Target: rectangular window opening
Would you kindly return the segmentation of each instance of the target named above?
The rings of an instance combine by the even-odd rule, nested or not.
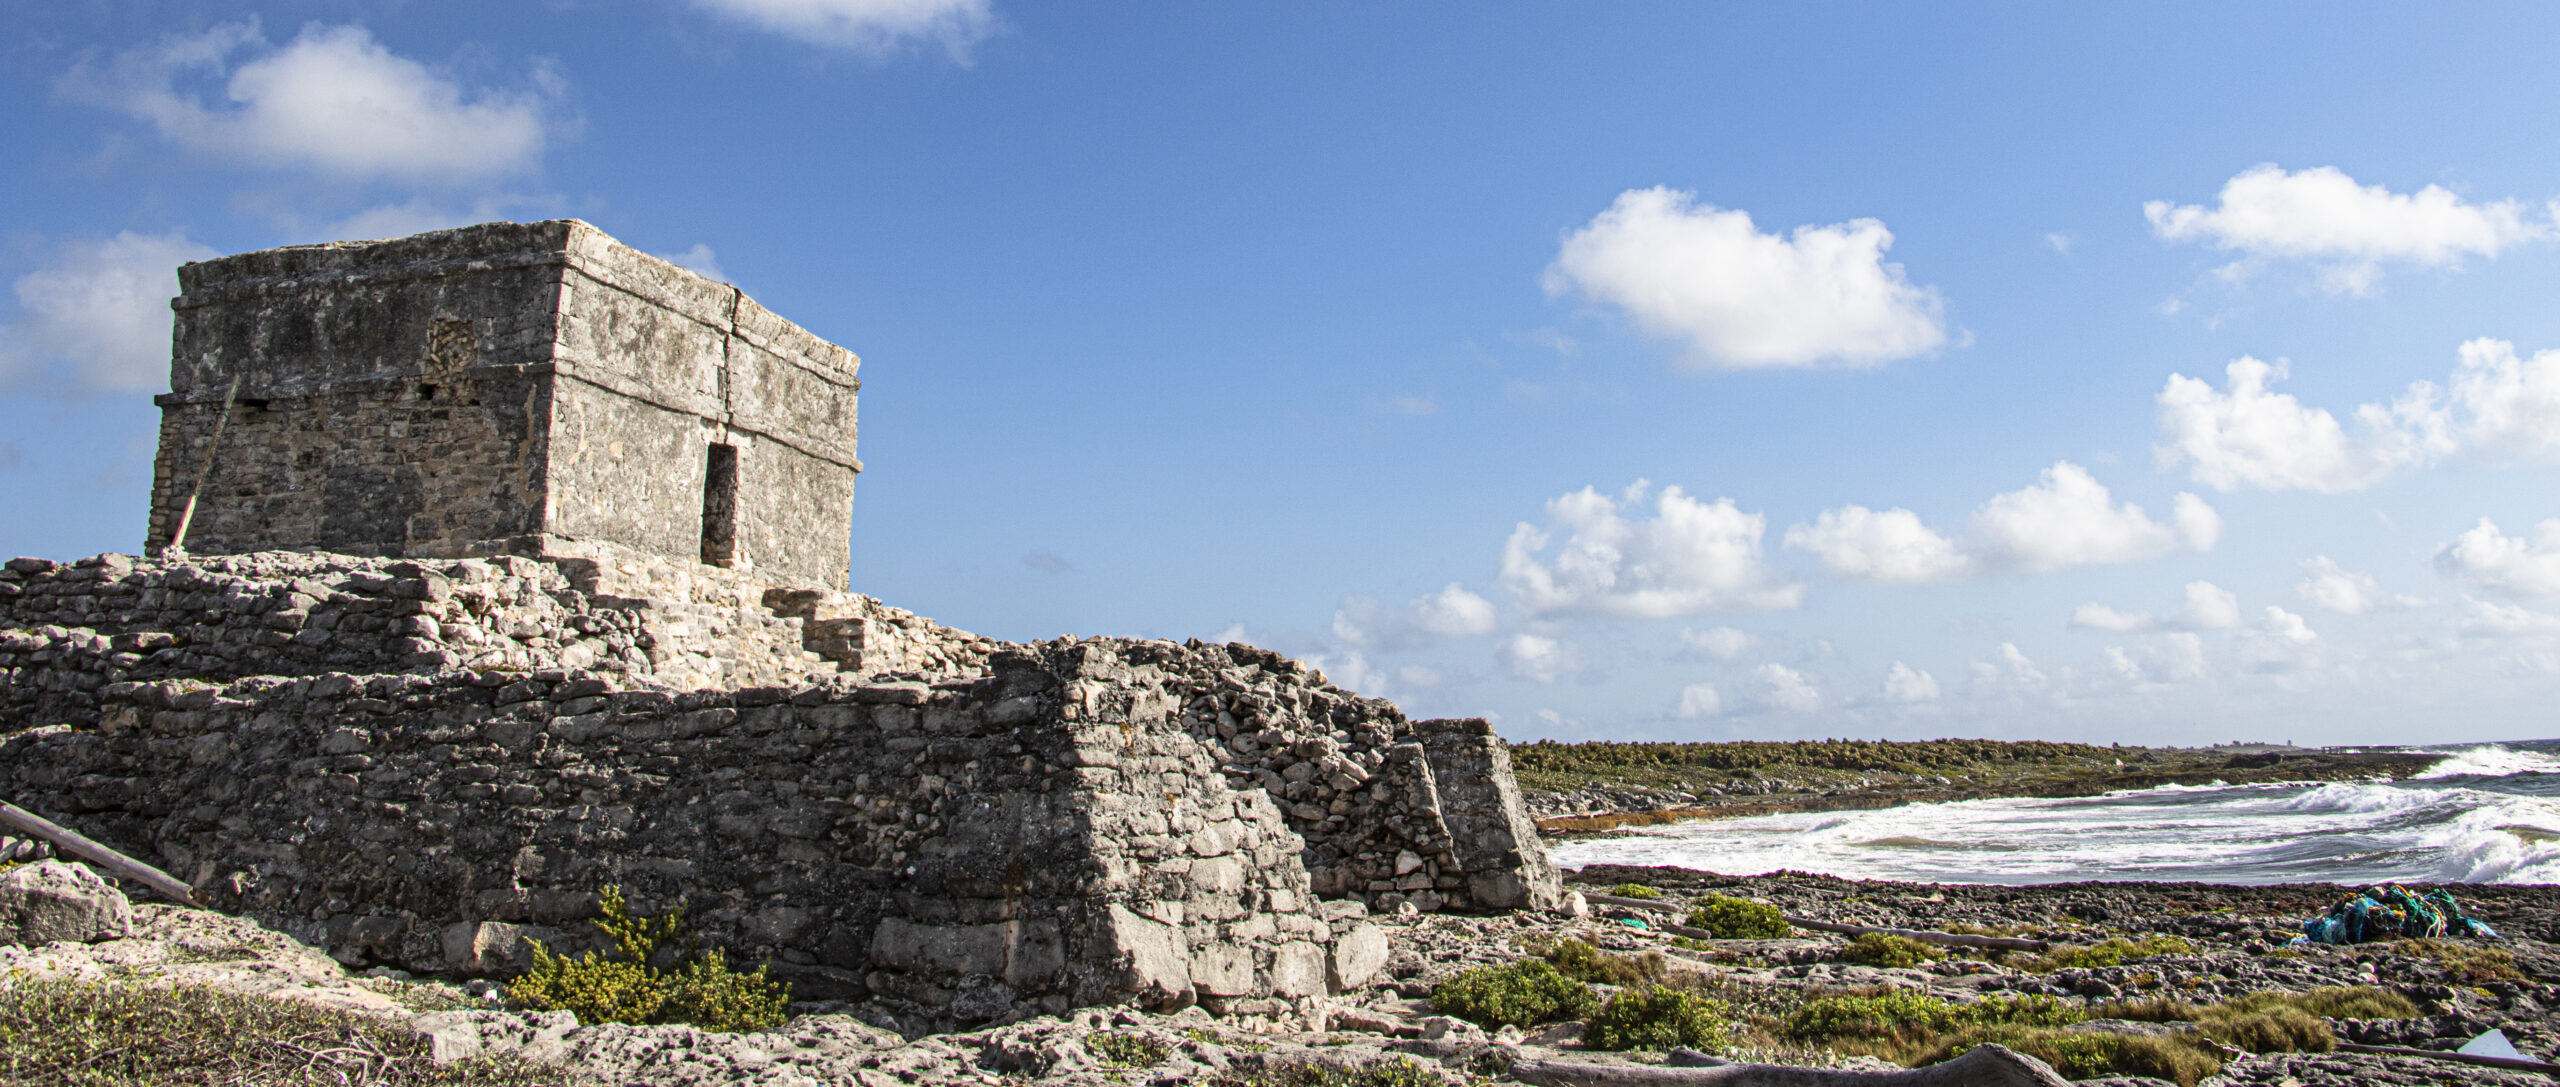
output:
[[[736,446],[712,443],[709,447],[704,490],[701,537],[701,562],[727,568],[735,564],[736,549],[738,464]]]

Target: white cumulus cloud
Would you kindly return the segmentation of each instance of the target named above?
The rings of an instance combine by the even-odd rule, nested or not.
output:
[[[2123,612],[2100,603],[2083,604],[2075,610],[2069,622],[2072,627],[2123,633],[2163,630],[2197,631],[2230,629],[2241,625],[2242,619],[2236,594],[2206,581],[2198,580],[2185,585],[2183,591],[2184,606],[2179,613],[2164,619],[2147,612]]]
[[[1503,641],[1496,649],[1496,661],[1504,673],[1512,677],[1551,685],[1575,666],[1570,649],[1558,640],[1530,633],[1519,633]]]
[[[1844,580],[1883,584],[1912,584],[1958,580],[1973,572],[1975,562],[1953,542],[1928,528],[1914,512],[1898,508],[1879,512],[1855,505],[1825,510],[1813,522],[1789,527],[1782,540],[1785,547],[1814,553],[1827,572]]]
[[[2432,184],[2412,194],[2394,193],[2380,185],[2364,186],[2333,166],[2290,172],[2269,163],[2240,172],[2224,184],[2215,207],[2148,201],[2143,209],[2157,237],[2173,242],[2198,242],[2253,258],[2303,260],[2318,266],[2323,286],[2341,293],[2364,293],[2377,280],[2384,263],[2450,268],[2469,255],[2493,258],[2506,249],[2554,235],[2550,213],[2534,217],[2533,210],[2513,200],[2473,205],[2448,189]],[[2247,274],[2241,267],[2228,273],[2235,278]]]
[[[1790,527],[1782,539],[1785,547],[1814,553],[1827,571],[1846,580],[1883,584],[1943,582],[1995,571],[2043,572],[2073,566],[2121,563],[2155,558],[2180,548],[2208,552],[2219,540],[2222,519],[2204,500],[2183,492],[2174,498],[2170,524],[2157,523],[2133,503],[2115,503],[2108,489],[2078,465],[2063,461],[2044,471],[2036,484],[1992,497],[1975,511],[1963,536],[1952,538],[1929,528],[1916,514],[1898,508],[1880,512],[1856,505],[1824,510],[1814,521]]]
[[[169,372],[172,320],[169,304],[177,289],[176,267],[218,255],[179,232],[156,236],[125,232],[100,242],[76,242],[63,245],[50,262],[18,278],[12,286],[19,310],[17,319],[0,328],[0,388],[37,388],[60,395],[145,392],[165,388]]]
[[[1574,294],[1621,309],[1645,332],[1686,343],[1686,363],[1698,369],[1778,368],[1826,365],[1868,366],[1936,352],[1947,340],[1938,292],[1909,283],[1901,266],[1883,259],[1894,238],[1879,220],[1859,219],[1823,227],[1801,226],[1788,236],[1758,231],[1748,213],[1695,203],[1694,194],[1659,187],[1623,192],[1607,210],[1565,238],[1543,281],[1550,295]]]
[[[1696,720],[1717,716],[1722,710],[1722,700],[1717,688],[1710,684],[1695,684],[1682,687],[1675,712],[1680,719]]]
[[[1337,637],[1350,644],[1390,651],[1419,648],[1443,637],[1463,637],[1493,632],[1497,622],[1494,604],[1453,582],[1441,590],[1401,605],[1386,605],[1367,597],[1348,597],[1334,615],[1332,627]]]
[[[1703,631],[1683,629],[1678,636],[1684,647],[1691,653],[1720,661],[1733,661],[1758,642],[1757,636],[1730,626],[1718,626]]]
[[[2177,632],[2161,635],[2155,640],[2128,649],[2124,647],[2108,647],[2105,655],[2110,668],[2129,683],[2141,688],[2158,688],[2198,679],[2204,675],[2205,665],[2201,637],[2193,632]]]
[[[2316,640],[2319,636],[2308,625],[2304,617],[2271,604],[2263,610],[2257,629],[2264,633],[2295,644],[2307,644]]]
[[[2271,392],[2268,385],[2286,376],[2286,367],[2243,356],[2227,365],[2225,387],[2173,373],[2157,400],[2162,440],[2154,449],[2163,468],[2186,462],[2194,479],[2220,490],[2309,490],[2331,494],[2364,489],[2404,467],[2423,466],[2465,452],[2491,461],[2548,462],[2560,454],[2560,351],[2544,350],[2524,358],[2509,341],[2478,337],[2459,346],[2456,368],[2443,389],[2429,381],[2415,381],[2390,402],[2357,406],[2353,433],[2329,410],[2303,405],[2291,395]]]
[[[2528,598],[2560,598],[2560,519],[2543,520],[2535,527],[2530,538],[2506,535],[2492,520],[2484,517],[2474,528],[2462,534],[2438,553],[2435,562],[2440,573],[2497,594]]]
[[[151,125],[164,139],[199,154],[271,168],[305,168],[338,178],[454,183],[531,170],[543,154],[563,80],[547,68],[536,68],[528,90],[469,89],[418,61],[393,54],[361,27],[310,24],[284,46],[269,48],[254,22],[226,25],[123,54],[104,69],[76,68],[60,84],[67,97],[124,112]],[[200,75],[222,78],[221,94],[209,104],[204,93],[181,82]]]
[[[2465,635],[2482,638],[2506,638],[2529,637],[2560,633],[2560,617],[2534,611],[2520,606],[2494,603],[2465,597],[2456,626]]]
[[[1889,701],[1907,704],[1933,703],[1940,698],[1940,688],[1936,679],[1928,672],[1913,668],[1902,661],[1896,661],[1889,670],[1884,681],[1884,697]]]
[[[1545,526],[1520,523],[1506,542],[1501,559],[1500,581],[1523,605],[1537,614],[1580,613],[1643,617],[1665,617],[1713,612],[1787,609],[1800,606],[1804,589],[1777,576],[1763,562],[1764,516],[1741,512],[1729,498],[1710,503],[1688,497],[1679,487],[1663,487],[1656,495],[1648,482],[1640,480],[1615,498],[1588,488],[1548,501]],[[1641,518],[1649,497],[1654,517]]]
[[[2187,462],[2194,480],[2225,492],[2246,488],[2266,491],[2303,490],[2332,493],[2362,490],[2403,466],[2429,461],[2451,450],[2432,386],[2420,384],[2389,407],[2371,403],[2357,409],[2358,433],[2351,435],[2329,411],[2304,406],[2290,394],[2270,392],[2269,382],[2286,377],[2286,367],[2245,356],[2227,364],[2225,388],[2217,390],[2207,381],[2173,373],[2157,399],[2162,440],[2154,450],[2163,468]]]
[[[1810,713],[1820,709],[1822,700],[1819,690],[1804,673],[1777,663],[1766,663],[1755,669],[1754,676],[1760,685],[1763,702],[1772,708],[1793,712]]]
[[[989,0],[694,0],[698,7],[757,25],[767,31],[819,45],[876,54],[888,52],[912,40],[939,44],[956,60],[966,60],[969,49],[995,29],[996,21]]]
[[[2336,560],[2319,554],[2300,563],[2307,577],[2295,586],[2296,594],[2309,604],[2339,614],[2366,614],[2386,607],[2407,608],[2421,606],[2425,601],[2419,597],[2386,593],[2370,574],[2345,570]]]
[[[2113,502],[2110,492],[2084,469],[2065,460],[2044,471],[2035,485],[1992,497],[1973,517],[1970,534],[1973,549],[1987,561],[2033,573],[2075,566],[2130,562],[2159,557],[2182,547],[2200,552],[2210,550],[2218,541],[2221,529],[2220,516],[2195,495],[2180,493],[2173,502],[2172,524],[2153,522],[2138,505]]]

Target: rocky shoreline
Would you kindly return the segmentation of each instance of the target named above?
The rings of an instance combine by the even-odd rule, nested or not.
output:
[[[1528,744],[1512,748],[1528,810],[1547,837],[1601,836],[1630,827],[1703,819],[1893,807],[1907,804],[2006,798],[2068,798],[2163,786],[2349,781],[2410,776],[2442,761],[2443,754],[2389,750],[2333,750],[2272,745],[2233,745],[2205,748],[2152,748],[2002,741],[1921,741],[1692,744]]]
[[[1512,1081],[1508,1068],[1663,1066],[1666,1053],[1584,1048],[1578,1022],[1489,1032],[1432,1004],[1435,985],[1470,968],[1519,961],[1526,950],[1575,939],[1624,962],[1652,961],[1666,980],[1766,1019],[1825,995],[1904,992],[1958,1004],[1993,998],[2048,997],[2058,1006],[2096,1010],[2160,996],[2197,1002],[2335,987],[2383,990],[2409,1000],[2417,1015],[2327,1022],[2337,1042],[2444,1050],[2497,1028],[2529,1059],[2560,1058],[2560,887],[2455,887],[2465,908],[2507,934],[2502,942],[2440,941],[2434,945],[2286,946],[2294,928],[2345,893],[2338,886],[2079,883],[2021,887],[1885,883],[1792,873],[1736,878],[1675,868],[1592,867],[1571,875],[1572,887],[1595,899],[1632,884],[1661,895],[1648,907],[1615,904],[1481,916],[1390,911],[1370,919],[1388,935],[1388,961],[1372,983],[1333,1002],[1323,1030],[1245,1029],[1195,1008],[1168,1014],[1092,1008],[953,1033],[902,1032],[887,1010],[852,1004],[801,1004],[778,1031],[719,1035],[684,1026],[583,1025],[565,1013],[510,1009],[491,983],[414,978],[384,968],[352,974],[323,953],[244,919],[164,905],[136,904],[127,938],[0,950],[0,1007],[10,987],[48,978],[101,984],[206,985],[399,1022],[417,1039],[424,1060],[501,1062],[523,1076],[503,1082],[578,1084],[914,1084],[1381,1085]],[[1851,924],[2009,934],[2082,949],[2126,938],[2158,953],[2073,965],[1958,950],[1934,961],[1885,966],[1853,962],[1845,937],[1800,931],[1780,940],[1699,940],[1674,933],[1680,909],[1713,894],[1764,902],[1789,914]],[[2548,1083],[2539,1075],[2409,1057],[2330,1051],[2233,1056],[2209,1084]],[[1744,1030],[1722,1059],[1881,1072],[1894,1066],[1854,1051],[1752,1036]],[[2141,1031],[2159,1024],[2100,1021],[2072,1029]]]

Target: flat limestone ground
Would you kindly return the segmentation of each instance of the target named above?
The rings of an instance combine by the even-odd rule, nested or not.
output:
[[[1696,940],[1666,932],[1678,913],[1605,904],[1584,914],[1386,915],[1393,957],[1375,985],[1343,999],[1324,1032],[1250,1033],[1193,1008],[1171,1015],[1093,1008],[957,1034],[908,1037],[862,1006],[805,1004],[777,1031],[718,1035],[683,1026],[578,1025],[572,1015],[508,1009],[483,981],[466,986],[378,971],[352,976],[319,952],[239,918],[139,903],[133,937],[92,944],[0,949],[0,1014],[13,986],[61,978],[101,985],[202,985],[312,1005],[398,1027],[411,1065],[478,1056],[451,1069],[503,1067],[505,1079],[344,1079],[348,1082],[659,1084],[853,1084],[976,1083],[1378,1087],[1508,1081],[1511,1061],[1660,1065],[1663,1051],[1604,1052],[1581,1047],[1575,1022],[1490,1032],[1444,1015],[1429,1000],[1435,983],[1471,967],[1520,961],[1527,949],[1575,938],[1669,983],[1727,1001],[1738,1024],[1727,1056],[1757,1062],[1882,1070],[1892,1066],[1853,1051],[1783,1038],[1741,1023],[1777,1023],[1821,996],[1908,990],[1953,1002],[2038,993],[2075,1009],[2162,995],[2201,1004],[2255,992],[2370,986],[2402,995],[2416,1015],[2326,1023],[2337,1041],[2446,1050],[2494,1026],[2530,1058],[2560,1056],[2553,1012],[2560,999],[2560,887],[2455,887],[2466,908],[2511,936],[2507,941],[2286,948],[2292,929],[2346,892],[2335,886],[2234,887],[2193,884],[2078,884],[2002,887],[1861,882],[1794,874],[1739,878],[1666,868],[1590,868],[1574,875],[1574,886],[1597,895],[1640,884],[1674,912],[1712,893],[1761,900],[1794,915],[1848,923],[2016,934],[2091,948],[2112,937],[2141,942],[2145,952],[2112,964],[2067,965],[2014,954],[2001,962],[1961,954],[1906,966],[1858,965],[1843,937],[1801,932],[1774,940]],[[2235,1055],[2208,1084],[2550,1083],[2549,1077],[2423,1059],[2330,1052]],[[0,1042],[0,1083],[59,1082],[7,1063],[24,1054],[24,1040]],[[195,1081],[342,1083],[335,1077]],[[2099,1024],[2099,1029],[2143,1030],[2157,1024]]]

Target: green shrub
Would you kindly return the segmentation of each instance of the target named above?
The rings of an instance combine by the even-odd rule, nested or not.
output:
[[[737,1032],[768,1029],[782,1024],[788,997],[787,985],[770,980],[766,966],[747,974],[734,971],[719,948],[704,952],[672,972],[650,965],[658,948],[682,937],[682,905],[660,918],[633,917],[618,887],[606,887],[599,894],[602,916],[595,922],[614,944],[615,959],[593,951],[565,959],[534,941],[532,970],[507,985],[508,997],[539,1010],[570,1010],[585,1024],[608,1022],[689,1022],[708,1030]]]
[[[1658,951],[1652,951],[1633,957],[1611,954],[1581,940],[1570,938],[1532,949],[1563,974],[1579,981],[1625,986],[1661,982],[1668,973],[1668,963]]]
[[[0,989],[0,1084],[74,1084],[80,1087],[210,1087],[239,1084],[307,1087],[356,1083],[385,1087],[541,1087],[571,1082],[564,1068],[515,1059],[472,1059],[445,1065],[431,1061],[426,1040],[396,1018],[325,1008],[308,1002],[255,996],[204,986],[36,980],[21,976]]]
[[[1862,933],[1852,939],[1840,955],[1843,961],[1870,966],[1891,968],[1915,966],[1941,957],[1943,953],[1933,946],[1906,937],[1877,933]]]
[[[1104,1031],[1086,1037],[1086,1045],[1101,1061],[1104,1067],[1114,1069],[1133,1069],[1152,1068],[1164,1062],[1170,1055],[1169,1047],[1160,1042],[1136,1033]]]
[[[2029,971],[2042,973],[2068,968],[2097,968],[2121,965],[2126,962],[2164,955],[2193,953],[2195,949],[2192,943],[2176,936],[2156,935],[2136,941],[2114,936],[2094,945],[2063,945],[2054,947],[2042,955],[2011,959],[2009,964]]]
[[[1621,991],[1588,1021],[1582,1036],[1585,1044],[1602,1049],[1666,1049],[1676,1046],[1720,1048],[1727,1044],[1732,1009],[1722,1001],[1657,984]]]
[[[1708,895],[1690,915],[1688,925],[1711,932],[1717,939],[1776,939],[1788,937],[1792,931],[1778,908],[1772,905],[1724,895]]]
[[[1530,958],[1502,966],[1478,967],[1446,979],[1434,987],[1431,999],[1436,1009],[1491,1029],[1506,1025],[1528,1027],[1542,1023],[1582,1018],[1598,1007],[1598,997],[1588,985],[1565,975],[1543,959]]]
[[[1780,1023],[1781,1034],[1793,1040],[1817,1044],[1843,1040],[1868,1040],[1912,1044],[1959,1027],[2045,1028],[2065,1026],[2089,1018],[2081,1008],[2052,997],[2037,995],[1995,995],[1969,1004],[1947,1001],[1914,989],[1893,989],[1875,993],[1828,996],[1809,1001],[1794,1010]]]
[[[1869,995],[1828,996],[1808,1001],[1783,1020],[1779,1032],[1789,1040],[1817,1044],[1848,1040],[1914,1042],[1945,1029],[1955,1021],[1951,1004],[1914,989],[1895,989]]]
[[[1650,900],[1662,898],[1662,894],[1659,890],[1648,885],[1630,882],[1617,885],[1608,892],[1614,896]]]

